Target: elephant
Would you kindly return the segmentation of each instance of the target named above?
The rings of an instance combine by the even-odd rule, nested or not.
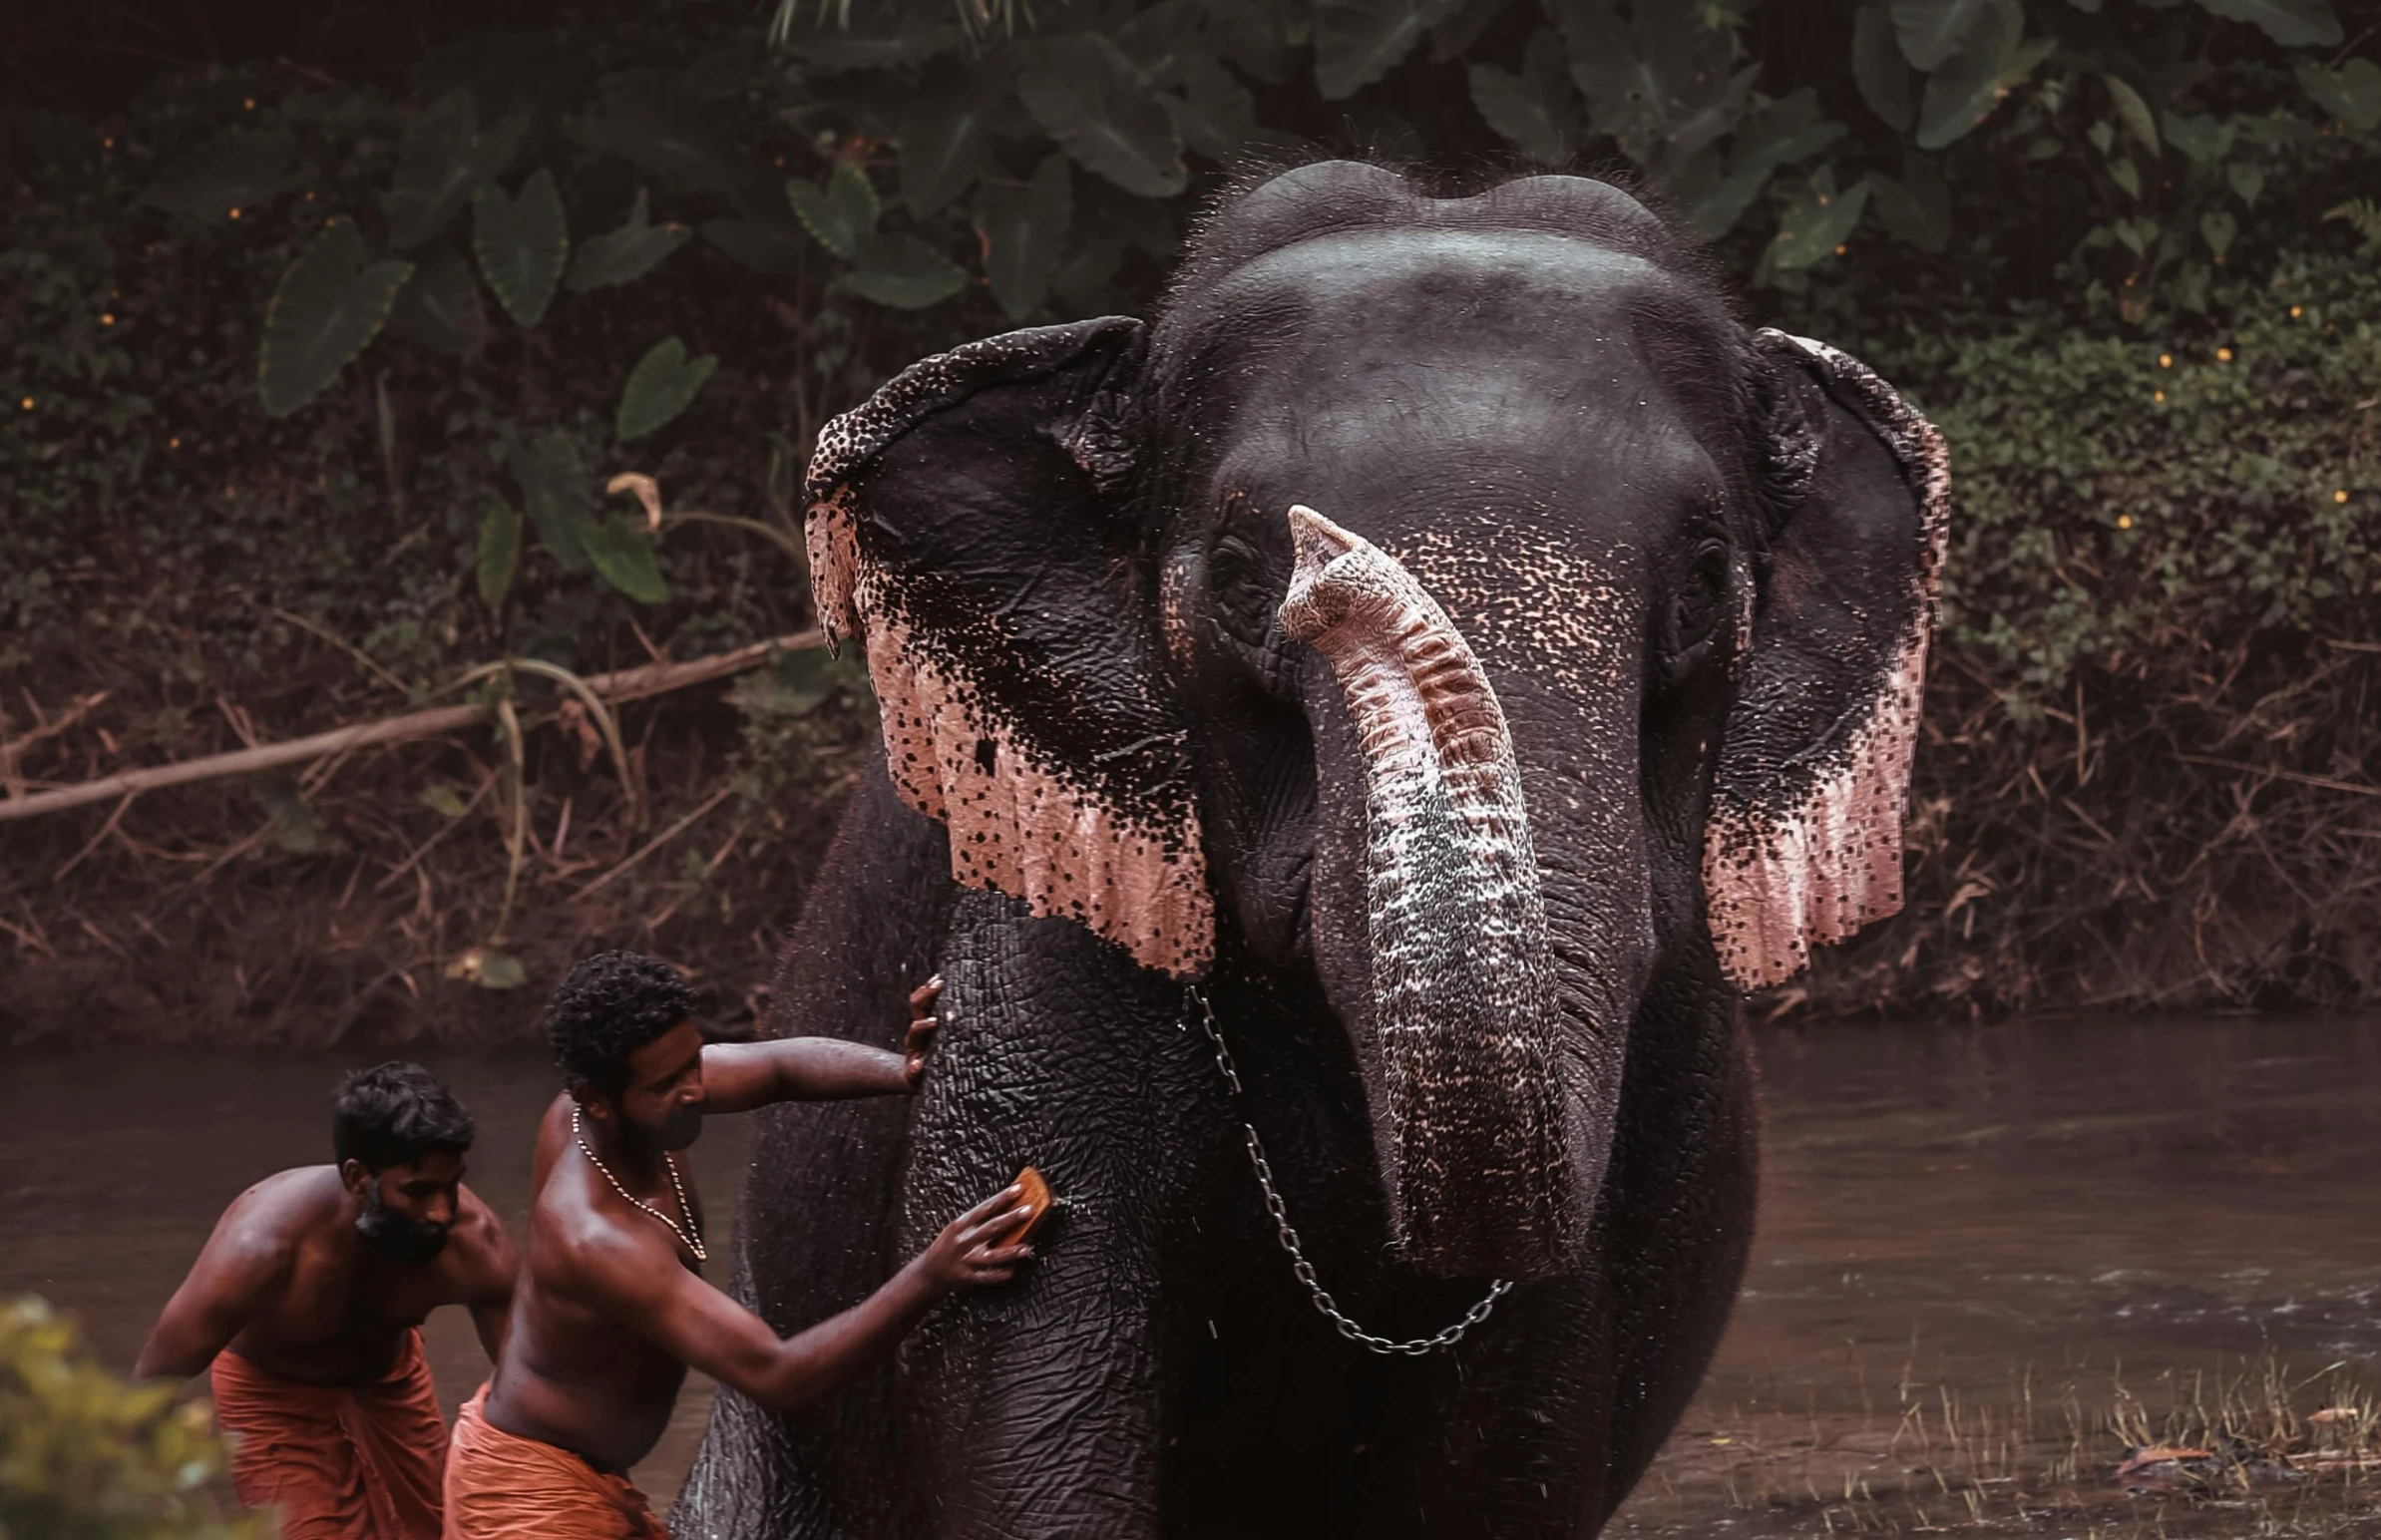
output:
[[[1598,1531],[1652,1460],[1701,1378],[1741,1285],[1757,1201],[1758,1095],[1742,1000],[1900,903],[1901,826],[1945,536],[1948,463],[1939,433],[1871,371],[1838,349],[1740,322],[1698,248],[1631,193],[1585,177],[1538,175],[1442,192],[1397,170],[1334,160],[1246,179],[1202,215],[1156,314],[1023,328],[913,365],[822,432],[806,480],[812,585],[829,633],[866,651],[886,751],[850,804],[778,967],[769,1030],[891,1039],[916,980],[942,973],[942,1041],[919,1099],[775,1111],[755,1132],[733,1287],[782,1332],[852,1305],[966,1204],[1032,1164],[1064,1201],[1018,1281],[938,1309],[882,1367],[827,1405],[782,1416],[723,1392],[672,1521],[680,1537],[1571,1536]]]

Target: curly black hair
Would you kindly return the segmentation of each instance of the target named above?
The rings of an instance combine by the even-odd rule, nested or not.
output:
[[[542,1026],[568,1084],[585,1083],[603,1096],[617,1096],[629,1083],[628,1055],[695,1014],[701,998],[672,966],[628,951],[614,950],[594,955],[575,963],[546,1006]]]
[[[433,1151],[446,1150],[461,1154],[470,1149],[476,1132],[470,1113],[443,1083],[419,1064],[393,1061],[349,1074],[339,1086],[333,1108],[332,1143],[336,1163],[357,1159],[375,1176],[393,1165],[415,1165]]]

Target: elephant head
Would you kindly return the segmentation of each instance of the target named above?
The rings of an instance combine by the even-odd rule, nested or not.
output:
[[[953,878],[1081,922],[1149,968],[1193,979],[1225,949],[1313,981],[1348,1035],[1364,1081],[1396,1247],[1438,1275],[1544,1276],[1579,1264],[1604,1176],[1632,1032],[1662,1029],[1654,996],[1721,1011],[1899,903],[1899,830],[1943,537],[1947,466],[1936,432],[1866,368],[1824,345],[1741,326],[1682,243],[1626,193],[1582,178],[1538,177],[1441,199],[1381,169],[1332,162],[1281,175],[1226,201],[1205,223],[1157,320],[1107,318],[998,335],[913,366],[824,432],[810,471],[809,545],[823,623],[867,647],[894,785],[912,807],[948,825]]]

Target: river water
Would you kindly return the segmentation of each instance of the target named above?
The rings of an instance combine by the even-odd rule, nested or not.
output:
[[[1963,1532],[1985,1535],[2381,1535],[2381,1495],[2368,1490],[2368,1459],[2381,1441],[2381,1022],[2232,1020],[2033,1021],[1968,1028],[1855,1025],[1768,1030],[1762,1039],[1767,1111],[1764,1209],[1745,1295],[1709,1378],[1656,1467],[1612,1525],[1623,1536]],[[327,1157],[327,1093],[352,1056],[112,1052],[13,1058],[0,1097],[0,1294],[32,1289],[76,1313],[104,1356],[126,1365],[225,1202],[269,1170]],[[519,1235],[526,1211],[530,1129],[555,1084],[542,1057],[426,1055],[475,1110],[482,1132],[469,1180]],[[636,1475],[659,1506],[675,1493],[707,1413],[708,1386],[691,1381],[669,1435]],[[427,1329],[432,1362],[449,1412],[486,1373],[468,1324],[450,1311]],[[718,1120],[692,1154],[722,1240],[745,1153],[735,1120]],[[2154,1451],[2120,1479],[2131,1450]]]

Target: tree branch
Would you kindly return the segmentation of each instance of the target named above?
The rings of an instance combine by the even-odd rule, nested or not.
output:
[[[490,703],[434,707],[304,738],[181,762],[126,771],[93,781],[13,798],[0,798],[0,823],[34,817],[166,787],[257,772],[366,746],[434,737],[483,722],[494,712]],[[678,690],[747,670],[762,663],[773,652],[802,650],[823,644],[823,635],[815,629],[703,658],[654,664],[590,677],[587,682],[595,694],[614,703]]]

